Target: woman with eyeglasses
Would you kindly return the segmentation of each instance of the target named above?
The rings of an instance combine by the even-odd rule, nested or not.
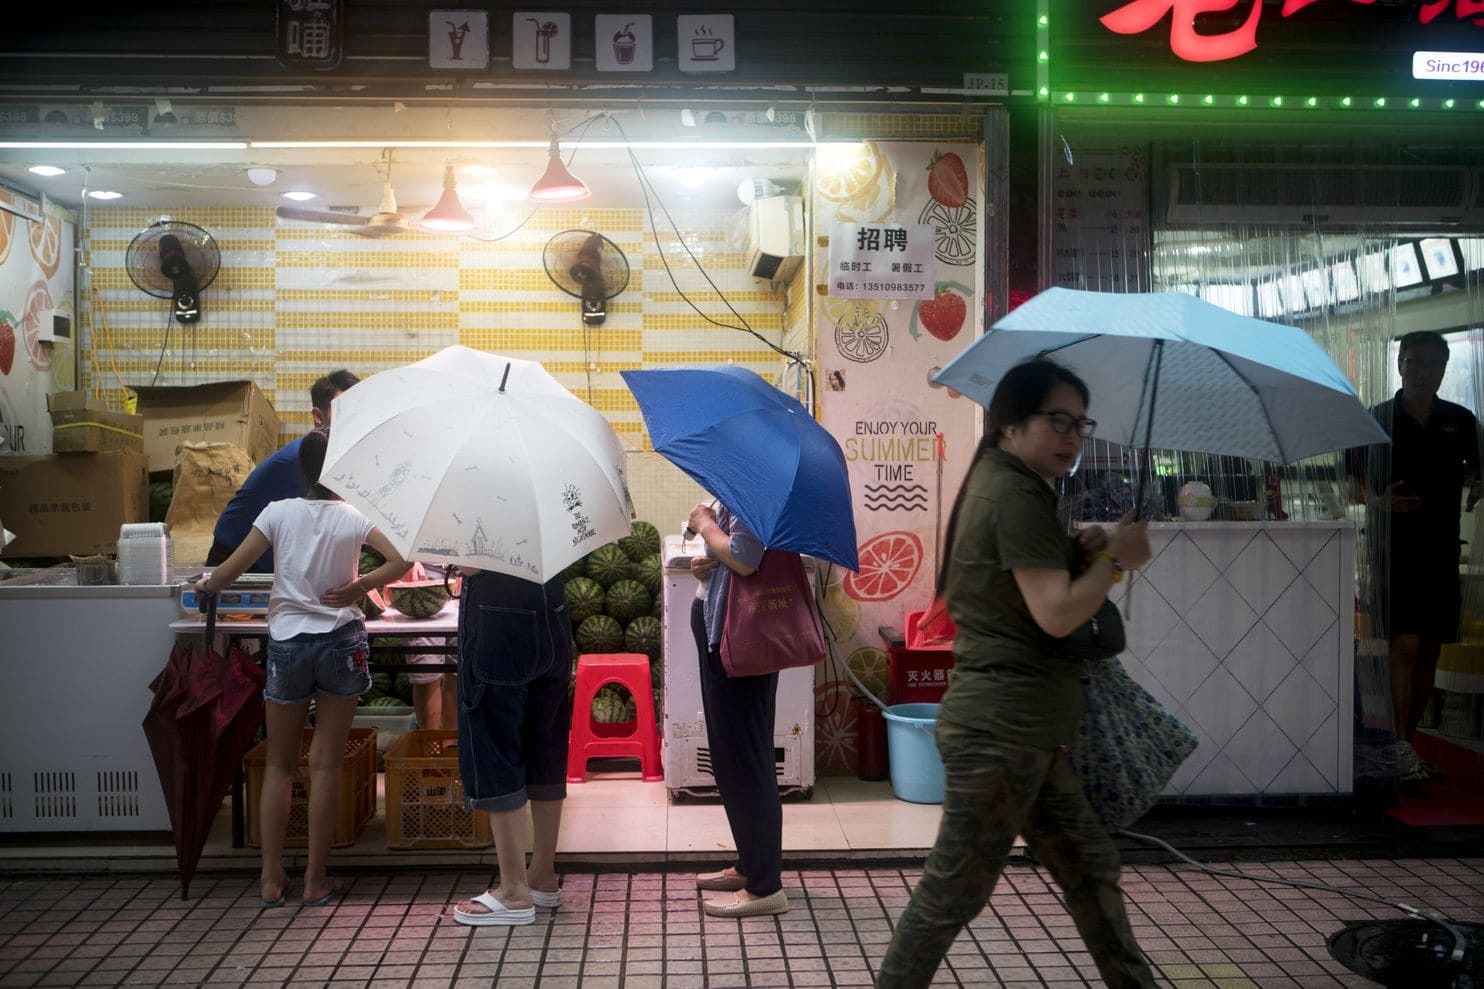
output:
[[[937,584],[957,628],[954,669],[937,717],[937,741],[945,769],[945,796],[940,830],[918,886],[897,926],[875,983],[882,988],[927,986],[958,932],[986,906],[1018,833],[1063,889],[1068,909],[1105,982],[1112,987],[1155,985],[1151,970],[1130,929],[1119,884],[1120,862],[1116,847],[1087,800],[1067,757],[1082,715],[1082,661],[1067,655],[1057,642],[1093,616],[1126,570],[1146,565],[1151,555],[1146,526],[1127,515],[1111,532],[1093,526],[1070,539],[1058,518],[1054,481],[1070,472],[1096,423],[1087,417],[1088,388],[1074,373],[1044,358],[1019,365],[1004,375],[990,402],[986,433],[951,512]]]

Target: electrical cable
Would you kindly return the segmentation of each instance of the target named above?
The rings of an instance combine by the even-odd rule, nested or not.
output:
[[[1181,860],[1209,874],[1252,881],[1335,893],[1388,906],[1401,911],[1416,919],[1432,922],[1447,931],[1455,943],[1449,960],[1459,964],[1464,957],[1467,938],[1463,931],[1456,927],[1446,918],[1407,904],[1390,900],[1375,894],[1308,881],[1256,875],[1213,867],[1195,860],[1168,843],[1153,836],[1123,829],[1119,829],[1112,833],[1160,847]]]
[[[676,292],[700,317],[716,326],[748,333],[777,353],[793,361],[804,363],[804,355],[789,351],[773,343],[748,324],[747,320],[739,313],[688,246],[676,223],[629,144],[629,140],[621,122],[610,115],[604,115],[616,127],[624,141],[625,152],[639,181],[657,253]],[[741,325],[730,324],[716,319],[706,313],[681,289],[660,241],[654,207],[656,203],[670,225],[678,243],[722,303]]]
[[[170,339],[173,329],[173,315],[167,311],[164,337],[162,341],[159,357],[151,382],[151,387],[157,384],[161,373],[164,359],[168,349]]]

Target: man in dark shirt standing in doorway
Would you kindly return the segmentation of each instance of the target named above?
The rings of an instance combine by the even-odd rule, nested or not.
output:
[[[1392,444],[1353,451],[1348,463],[1355,498],[1369,507],[1370,544],[1376,549],[1374,580],[1379,588],[1376,613],[1389,641],[1389,675],[1396,730],[1397,772],[1402,783],[1420,783],[1441,775],[1437,767],[1420,759],[1412,746],[1413,735],[1431,696],[1441,645],[1458,639],[1461,603],[1458,567],[1460,556],[1460,504],[1465,484],[1469,487],[1467,510],[1472,511],[1480,496],[1480,442],[1476,417],[1468,409],[1436,397],[1450,357],[1447,342],[1439,332],[1417,331],[1400,338],[1398,365],[1402,386],[1393,398],[1372,408],[1373,415],[1392,438]]]

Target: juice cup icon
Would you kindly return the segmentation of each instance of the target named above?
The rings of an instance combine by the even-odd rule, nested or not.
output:
[[[630,30],[633,23],[629,23],[621,30],[613,35],[612,43],[616,62],[620,64],[632,64],[636,47],[636,37]]]

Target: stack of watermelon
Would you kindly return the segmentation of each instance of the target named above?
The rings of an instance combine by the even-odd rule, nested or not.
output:
[[[413,693],[411,680],[406,673],[393,674],[381,671],[371,673],[372,689],[360,698],[360,707],[369,709],[410,707],[413,702]],[[389,644],[394,646],[400,644],[400,640],[389,638],[379,638],[372,643],[378,647]],[[399,712],[373,712],[370,713],[401,713]]]
[[[648,521],[633,522],[630,535],[599,547],[563,572],[568,606],[572,619],[577,653],[643,653],[649,656],[656,713],[662,711],[661,556],[660,531]],[[604,687],[594,699],[592,717],[601,724],[634,720],[634,704],[624,687]]]

